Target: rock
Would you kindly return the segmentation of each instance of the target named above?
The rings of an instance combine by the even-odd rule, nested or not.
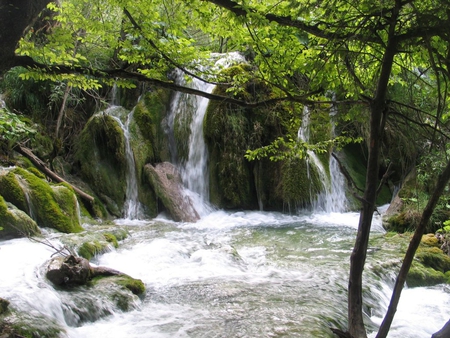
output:
[[[37,225],[35,221],[30,218],[26,213],[16,207],[12,204],[5,201],[0,194],[0,222],[1,228],[3,228],[0,232],[0,238],[8,238],[25,237],[36,236],[41,234],[41,232]]]
[[[150,164],[146,164],[144,168],[146,174],[156,194],[160,199],[173,219],[178,222],[195,222],[200,218],[197,212],[194,208],[191,199],[183,193],[180,174],[174,165],[168,162],[162,162],[164,163],[159,163],[154,166]]]
[[[1,298],[0,299],[0,315],[6,312],[10,303],[8,300]]]
[[[58,285],[83,285],[87,283],[90,279],[92,274],[91,268],[88,260],[80,257],[69,256],[67,257],[56,257],[51,260],[48,265],[47,269],[46,276],[53,284]]]

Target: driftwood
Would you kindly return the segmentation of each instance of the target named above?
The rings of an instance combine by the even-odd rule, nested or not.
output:
[[[34,155],[30,149],[19,144],[14,147],[14,150],[26,157],[37,167],[37,169],[53,180],[60,183],[65,183],[71,186],[77,195],[82,199],[87,202],[92,206],[94,202],[94,197],[84,192],[80,189],[73,185],[69,183],[61,177],[49,169],[44,162],[35,155]]]

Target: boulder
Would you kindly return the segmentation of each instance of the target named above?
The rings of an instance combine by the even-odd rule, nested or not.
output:
[[[180,174],[175,166],[167,161],[162,163],[159,163],[154,166],[150,164],[145,165],[144,170],[150,183],[159,199],[160,199],[173,219],[178,222],[196,222],[200,218],[197,212],[193,206],[192,199],[184,193]]]
[[[35,221],[29,217],[26,213],[16,207],[12,203],[5,202],[4,198],[0,194],[0,224],[2,229],[0,229],[0,238],[8,238],[27,237],[36,236],[41,234],[41,232],[37,225]]]

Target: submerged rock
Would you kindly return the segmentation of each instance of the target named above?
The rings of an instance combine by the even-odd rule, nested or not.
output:
[[[191,199],[183,193],[183,187],[181,183],[181,179],[180,174],[174,165],[168,162],[162,162],[164,163],[159,163],[154,166],[150,164],[145,165],[144,169],[150,183],[158,196],[174,220],[178,222],[196,222],[200,218],[197,212],[194,208]]]

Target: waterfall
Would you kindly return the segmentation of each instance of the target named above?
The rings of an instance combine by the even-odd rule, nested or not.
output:
[[[127,166],[126,185],[126,200],[124,210],[124,218],[129,219],[138,219],[142,216],[141,207],[138,197],[138,189],[135,160],[131,145],[130,138],[129,126],[133,116],[134,110],[128,113],[125,118],[125,122],[123,122],[121,118],[124,110],[122,107],[112,106],[104,112],[116,120],[123,131],[125,142],[125,153]]]
[[[310,193],[313,210],[318,211],[323,211],[328,213],[335,212],[345,212],[347,199],[345,193],[345,179],[341,172],[337,161],[334,156],[330,156],[329,163],[329,177],[322,163],[316,154],[312,151],[308,149],[306,158],[307,168],[307,174],[310,179],[310,165],[312,164],[316,169],[322,184],[322,191],[314,200],[310,191]],[[305,143],[309,142],[309,135],[310,113],[308,108],[306,105],[303,111],[302,120],[302,124],[298,132],[298,139]],[[330,115],[334,113],[333,109]]]
[[[186,193],[194,200],[195,208],[201,215],[210,211],[210,208],[206,206],[209,200],[209,188],[208,155],[207,148],[204,140],[203,129],[203,121],[208,107],[209,99],[198,96],[176,93],[172,100],[167,120],[169,139],[172,161],[180,167],[183,183],[188,190]],[[185,163],[178,163],[176,144],[174,134],[174,130],[177,116],[185,120],[191,119],[189,124],[190,134],[188,144],[188,154]],[[211,93],[216,85],[193,78],[186,80],[185,75],[181,70],[175,70],[174,75],[175,81],[178,85],[185,86],[202,91],[207,93]],[[241,63],[245,61],[243,57],[238,53],[230,53],[225,55],[221,54],[213,54],[211,59],[216,60],[211,68],[219,69],[228,67],[234,63]]]

